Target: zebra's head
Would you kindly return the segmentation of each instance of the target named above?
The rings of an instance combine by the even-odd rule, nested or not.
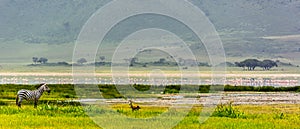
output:
[[[49,95],[51,91],[51,90],[47,85],[46,83],[42,83],[41,85],[40,83],[40,88],[43,88],[44,91],[48,92]]]

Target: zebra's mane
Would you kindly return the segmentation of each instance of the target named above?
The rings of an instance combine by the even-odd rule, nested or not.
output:
[[[42,87],[42,86],[46,84],[47,83],[42,83],[35,89],[38,89]]]

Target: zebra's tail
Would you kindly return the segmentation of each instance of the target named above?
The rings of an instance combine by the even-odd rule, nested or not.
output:
[[[19,98],[17,94],[16,99],[16,105],[18,105],[18,102]]]

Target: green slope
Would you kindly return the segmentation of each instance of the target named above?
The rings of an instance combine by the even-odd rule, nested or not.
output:
[[[66,60],[71,60],[73,45],[69,45],[74,42],[83,25],[94,12],[110,1],[108,0],[15,0],[0,0],[0,57],[3,62],[10,59],[19,60],[20,57],[24,60],[29,59],[33,56],[45,56],[57,60],[62,57]],[[251,57],[282,59],[294,62],[300,62],[297,55],[300,47],[299,40],[290,40],[264,39],[261,37],[272,36],[295,35],[300,33],[300,0],[244,0],[240,1],[234,0],[188,0],[204,11],[216,28],[219,33],[224,44],[227,56],[233,60]],[[195,37],[183,26],[174,20],[153,15],[144,15],[146,16],[136,17],[123,22],[123,27],[115,27],[111,34],[107,38],[108,42],[121,40],[127,33],[147,27],[157,27],[169,30],[190,41],[195,41]],[[13,49],[18,50],[13,56],[9,51]],[[60,46],[58,44],[70,44]],[[203,49],[193,51],[203,51]],[[50,46],[54,44],[59,46]]]

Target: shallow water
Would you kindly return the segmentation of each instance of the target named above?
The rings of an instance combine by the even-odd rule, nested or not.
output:
[[[139,98],[131,99],[136,103],[137,103],[141,105],[156,106],[167,106],[187,104],[193,104],[191,105],[200,104],[207,104],[205,105],[211,104],[213,105],[223,103],[233,102],[234,105],[248,104],[255,105],[279,104],[300,104],[300,93],[280,92],[267,92],[269,93],[261,92],[227,92],[225,93],[221,93],[215,94],[209,93],[199,94],[171,95],[156,95],[159,97],[155,98]],[[119,104],[124,103],[124,104],[128,103],[128,100],[122,99],[81,99],[79,100],[73,100],[75,101],[84,103],[89,104]]]
[[[221,80],[213,81],[209,79],[186,79],[188,78],[180,79],[176,78],[158,79],[155,80],[142,77],[134,77],[126,79],[113,79],[109,77],[99,77],[91,78],[87,77],[85,78],[75,79],[71,76],[61,76],[55,75],[43,76],[35,75],[25,76],[27,75],[17,76],[12,75],[8,76],[1,76],[0,84],[38,84],[44,82],[50,84],[74,84],[74,82],[81,84],[134,84],[157,85],[199,85],[220,84],[224,84],[233,85],[240,86],[238,85],[247,86],[268,86],[283,87],[296,86],[300,85],[300,81],[297,79],[278,78],[276,79],[254,78],[233,78],[225,80]]]

